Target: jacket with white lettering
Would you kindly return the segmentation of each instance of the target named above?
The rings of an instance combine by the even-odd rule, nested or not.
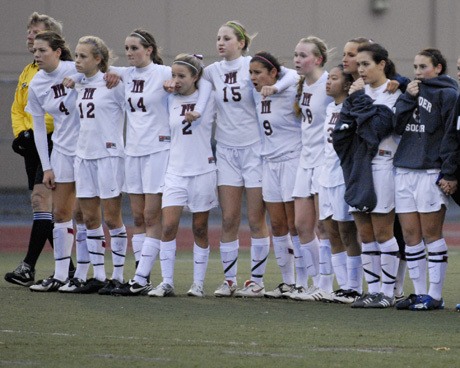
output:
[[[395,113],[393,121],[395,132],[401,135],[401,139],[393,161],[395,167],[414,169],[436,169],[442,167],[441,146],[454,110],[458,94],[457,82],[452,78],[446,75],[442,75],[435,78],[423,80],[419,85],[419,94],[415,97],[406,92],[400,96],[395,105]],[[448,156],[452,147],[444,147]]]
[[[378,153],[380,143],[392,133],[392,110],[385,105],[375,104],[372,98],[362,90],[353,93],[344,101],[339,120],[332,134],[333,144],[341,163],[346,187],[345,198],[346,203],[364,212],[371,212],[377,204],[372,171],[372,162]]]

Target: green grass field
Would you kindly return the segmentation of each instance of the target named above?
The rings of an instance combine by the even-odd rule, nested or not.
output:
[[[449,266],[445,290],[446,310],[430,312],[417,312],[389,310],[356,310],[344,305],[261,299],[218,299],[211,295],[222,280],[222,272],[217,249],[213,249],[205,285],[208,296],[202,300],[185,296],[192,281],[192,253],[183,251],[179,252],[176,267],[176,298],[124,297],[32,293],[26,288],[9,284],[3,280],[4,273],[15,268],[23,253],[0,253],[0,270],[2,277],[0,284],[0,366],[15,367],[230,367],[460,367],[460,313],[455,312],[455,305],[460,302],[460,248],[450,249]],[[272,256],[267,269],[266,288],[275,287],[280,280],[279,270]],[[48,252],[43,255],[38,264],[40,278],[52,273],[53,265],[52,254]],[[239,264],[240,286],[249,273],[249,251],[242,250]],[[124,274],[128,278],[134,274],[133,257],[129,256]],[[151,276],[155,284],[160,281],[158,261]],[[407,279],[406,295],[413,289]]]

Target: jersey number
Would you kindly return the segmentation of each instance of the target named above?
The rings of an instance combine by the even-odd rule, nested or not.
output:
[[[308,123],[311,124],[313,119],[313,116],[311,110],[307,108],[305,111],[305,115],[303,115],[303,119],[304,123],[308,118]]]
[[[66,107],[65,108],[64,102],[61,102],[59,106],[59,111],[65,113],[63,114],[68,115],[70,114]]]
[[[141,97],[137,103],[137,107],[143,111],[141,112],[146,112],[146,108],[143,101],[143,97]],[[131,112],[135,112],[136,111],[134,107],[133,106],[132,101],[130,96],[127,100],[130,106],[131,110]]]
[[[191,125],[193,124],[185,120],[183,120],[182,123],[183,127],[182,130],[182,134],[185,135],[190,135],[192,134]]]
[[[88,108],[87,112],[86,113],[86,118],[95,118],[95,116],[94,111],[95,107],[94,103],[90,103],[92,102],[88,103],[86,107]],[[85,118],[83,108],[83,106],[81,102],[78,106],[79,106],[80,113],[80,117],[81,119]]]
[[[236,102],[240,101],[242,97],[241,98],[241,94],[238,90],[240,89],[240,86],[235,86],[230,88],[231,93],[232,97],[232,100]],[[227,95],[227,88],[229,87],[224,87],[223,89],[224,95],[223,100],[224,102],[228,102],[229,101]]]
[[[272,129],[269,121],[267,120],[266,119],[263,123],[263,127],[265,130],[265,135],[269,136],[273,134],[273,130]]]

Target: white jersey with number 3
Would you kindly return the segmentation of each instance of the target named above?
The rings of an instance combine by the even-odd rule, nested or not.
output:
[[[302,88],[302,92],[299,98],[299,105],[302,111],[302,151],[299,165],[304,168],[312,168],[323,165],[324,160],[324,135],[323,128],[326,115],[326,106],[334,100],[326,94],[326,90],[325,85],[329,74],[325,71],[319,79],[311,85],[307,85],[305,81]]]
[[[81,127],[77,147],[77,156],[84,159],[96,159],[113,156],[124,157],[123,127],[124,121],[124,87],[122,83],[111,89],[107,89],[103,72],[98,72],[95,76],[88,78],[84,77],[76,87],[78,93],[77,104],[77,108],[80,114]]]
[[[213,98],[210,98],[204,112],[199,119],[190,123],[185,120],[185,113],[189,111],[193,111],[198,98],[198,90],[192,94],[187,96],[175,94],[169,97],[169,122],[171,130],[171,143],[170,154],[167,172],[179,176],[195,176],[216,170],[215,159],[212,152],[211,145],[212,126],[214,115],[214,105]]]

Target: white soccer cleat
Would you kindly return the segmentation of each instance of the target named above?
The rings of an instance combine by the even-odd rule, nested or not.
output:
[[[244,288],[236,290],[235,295],[234,293],[235,297],[244,298],[259,298],[264,296],[265,290],[264,286],[262,286],[251,280],[247,280],[244,284]]]
[[[174,287],[169,284],[161,282],[156,288],[155,288],[150,291],[149,291],[147,295],[153,297],[164,297],[175,296],[174,291]]]
[[[295,286],[294,284],[290,285],[285,283],[280,283],[273,291],[265,292],[264,295],[267,298],[276,298],[274,299],[282,298],[286,298],[285,294],[292,291],[293,290]]]
[[[214,295],[217,297],[231,297],[235,292],[237,288],[237,287],[236,283],[235,283],[230,280],[225,280],[222,285],[221,285],[215,290]]]
[[[203,288],[203,286],[195,283],[193,283],[191,287],[187,293],[188,296],[200,297],[204,297],[205,295]]]

